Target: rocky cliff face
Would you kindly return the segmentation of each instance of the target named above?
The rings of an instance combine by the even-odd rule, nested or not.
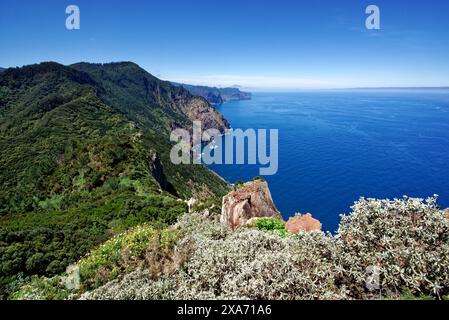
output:
[[[301,232],[320,231],[322,227],[322,226],[319,220],[313,218],[311,214],[309,212],[308,214],[302,215],[297,215],[289,219],[285,226],[287,230],[288,231],[295,234]]]
[[[149,161],[149,167],[151,171],[152,175],[158,183],[162,191],[166,191],[175,196],[178,197],[178,195],[174,187],[168,180],[165,174],[163,165],[159,156],[156,152],[151,157]]]
[[[198,86],[185,84],[173,83],[173,85],[185,88],[187,90],[193,95],[200,96],[206,99],[210,103],[214,105],[220,105],[225,102],[231,101],[246,100],[250,100],[252,97],[251,93],[247,92],[240,91],[240,89],[232,87],[225,88],[221,88],[202,86]]]
[[[279,212],[276,208],[272,199],[270,191],[267,182],[260,180],[255,180],[257,181],[248,182],[237,190],[230,193],[223,198],[221,218],[221,222],[235,229],[247,223],[250,219],[263,217],[274,218],[282,218]]]
[[[244,225],[251,226],[255,224],[258,219],[263,218],[274,218],[283,220],[282,216],[276,208],[266,181],[260,180],[256,180],[247,183],[236,190],[231,192],[223,198],[221,218],[221,222],[229,226],[234,230]],[[285,225],[285,229],[289,232],[295,234],[301,232],[321,231],[322,226],[319,220],[315,219],[314,219],[310,213],[303,215],[298,215],[291,217]]]
[[[228,122],[221,114],[211,107],[209,103],[203,98],[199,97],[193,97],[187,101],[183,109],[187,117],[193,121],[201,121],[202,130],[215,129],[223,133],[230,127]]]
[[[166,125],[156,129],[160,133],[165,133],[175,128],[181,128],[190,129],[193,121],[202,121],[202,130],[209,129],[216,129],[223,133],[229,128],[229,124],[223,116],[208,103],[207,99],[191,94],[185,87],[173,85],[169,82],[161,80],[153,76],[132,62],[118,62],[120,63],[102,64],[78,63],[69,67],[86,73],[96,81],[100,88],[98,95],[118,111],[127,115],[137,122],[146,121],[142,125],[153,127],[160,124]]]
[[[222,88],[221,90],[220,88],[220,93],[224,101],[231,101],[246,100],[250,100],[252,97],[251,93],[247,92],[240,91],[238,88]]]
[[[223,104],[224,101],[220,93],[220,92],[211,91],[210,93],[209,91],[205,97],[207,100],[209,102],[214,105],[219,105]]]

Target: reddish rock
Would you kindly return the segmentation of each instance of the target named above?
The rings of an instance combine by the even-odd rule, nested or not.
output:
[[[226,224],[233,229],[235,229],[247,223],[250,219],[263,217],[272,218],[282,218],[279,212],[274,205],[267,183],[262,180],[256,180],[245,184],[237,190],[231,192],[223,198],[221,218],[221,222]]]
[[[298,215],[290,218],[286,224],[286,228],[290,233],[294,233],[294,234],[298,233],[302,231],[306,232],[315,231],[320,231],[322,227],[322,226],[319,220],[313,218],[311,214],[309,213],[305,215]]]

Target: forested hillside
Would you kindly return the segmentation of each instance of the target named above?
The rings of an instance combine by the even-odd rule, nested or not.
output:
[[[0,209],[0,276],[1,294],[5,295],[32,274],[52,275],[64,271],[66,266],[85,254],[93,247],[132,226],[145,222],[160,226],[173,223],[186,208],[185,203],[177,199],[219,199],[229,186],[203,166],[173,166],[169,160],[170,143],[169,132],[172,127],[189,127],[196,116],[212,118],[208,125],[224,131],[228,125],[225,119],[202,98],[193,96],[186,90],[155,78],[133,63],[93,64],[80,63],[69,67],[50,62],[20,68],[8,69],[0,74]]]

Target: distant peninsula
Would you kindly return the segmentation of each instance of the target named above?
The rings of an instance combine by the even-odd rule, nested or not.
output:
[[[192,95],[201,96],[208,100],[208,102],[214,105],[220,105],[224,103],[229,101],[250,100],[252,97],[252,93],[240,91],[240,89],[236,87],[230,87],[222,88],[203,86],[199,86],[172,82],[173,85],[177,86],[181,86],[185,89],[189,91]]]

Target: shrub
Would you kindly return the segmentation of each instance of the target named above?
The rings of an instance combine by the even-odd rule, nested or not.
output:
[[[221,199],[216,198],[212,198],[205,201],[200,201],[195,203],[192,207],[192,211],[195,212],[204,212],[206,209],[209,213],[209,216],[213,218],[219,219],[219,215],[221,214]]]
[[[321,232],[302,233],[281,237],[276,233],[284,225],[275,219],[261,219],[258,228],[241,228],[233,232],[226,226],[205,218],[199,214],[186,214],[170,229],[158,231],[148,226],[136,228],[108,242],[79,263],[85,282],[92,285],[83,289],[100,287],[82,295],[82,299],[348,299],[357,298],[419,299],[446,298],[449,291],[449,220],[436,205],[436,197],[425,200],[408,198],[389,200],[362,199],[352,207],[352,214],[343,217],[338,232],[335,236]],[[377,267],[380,271],[380,290],[370,291],[366,288],[367,267]],[[40,285],[53,296],[57,296],[52,290]]]
[[[71,292],[65,288],[64,282],[62,277],[56,276],[51,278],[47,278],[43,277],[33,276],[30,282],[22,287],[11,295],[9,298],[13,300],[60,300],[69,299]]]
[[[288,233],[285,227],[285,223],[283,220],[276,218],[261,218],[256,220],[255,224],[257,228],[258,229],[264,231],[273,232],[271,233],[277,234],[282,237],[286,237]]]
[[[332,245],[331,238],[321,233],[304,235],[283,239],[275,235],[252,229],[241,229],[223,240],[215,240],[200,236],[194,237],[196,248],[192,257],[179,274],[177,297],[181,299],[313,299],[345,298],[345,292],[334,284],[334,273],[330,256]]]
[[[343,217],[336,237],[339,247],[335,259],[341,262],[344,270],[341,275],[341,282],[351,287],[352,296],[360,298],[366,292],[364,284],[367,276],[366,271],[368,267],[373,266],[379,268],[380,276],[380,287],[384,294],[397,294],[405,290],[416,295],[429,295],[440,297],[449,292],[449,221],[437,206],[435,197],[426,200],[404,197],[403,199],[387,200],[366,199],[362,198],[352,207],[353,213]]]
[[[112,281],[94,291],[84,293],[81,297],[82,300],[145,300],[168,300],[175,299],[175,280],[167,278],[162,278],[155,281],[150,277],[148,273],[142,270],[138,270],[124,276],[123,279]]]
[[[331,237],[322,233],[304,234],[283,239],[276,235],[254,229],[243,229],[233,232],[225,226],[208,220],[196,214],[186,214],[176,226],[184,235],[176,245],[178,250],[190,253],[185,263],[179,264],[176,272],[170,275],[165,274],[158,278],[154,278],[147,272],[135,272],[82,296],[88,299],[151,299],[160,297],[164,298],[187,299],[312,299],[326,298],[333,299],[347,297],[344,289],[337,287],[334,282],[335,274],[332,268],[331,253],[335,248]],[[161,297],[161,287],[166,290]]]
[[[156,230],[151,226],[146,224],[137,227],[128,232],[115,237],[93,251],[86,257],[79,262],[81,282],[86,289],[90,289],[95,288],[128,272],[136,268],[145,266],[145,257],[152,256],[147,252],[150,247],[152,253],[159,253],[170,247],[176,242],[177,236],[176,232],[167,229],[161,230]],[[151,258],[150,261],[155,262],[155,259]]]
[[[244,181],[240,180],[237,180],[234,184],[234,188],[233,188],[235,191],[244,186],[245,182],[244,184]]]
[[[133,193],[126,191],[121,191],[110,195],[99,189],[89,195],[87,200],[81,201],[76,194],[67,195],[64,201],[73,202],[80,201],[80,205],[74,205],[63,210],[50,210],[0,217],[0,284],[0,297],[7,297],[11,292],[15,291],[14,286],[8,286],[8,281],[14,282],[15,275],[22,273],[27,277],[34,275],[51,277],[63,273],[67,266],[74,263],[93,249],[113,236],[141,224],[149,222],[153,225],[162,228],[166,228],[168,224],[174,223],[180,215],[186,211],[186,204],[166,195],[155,195],[137,196]]]

